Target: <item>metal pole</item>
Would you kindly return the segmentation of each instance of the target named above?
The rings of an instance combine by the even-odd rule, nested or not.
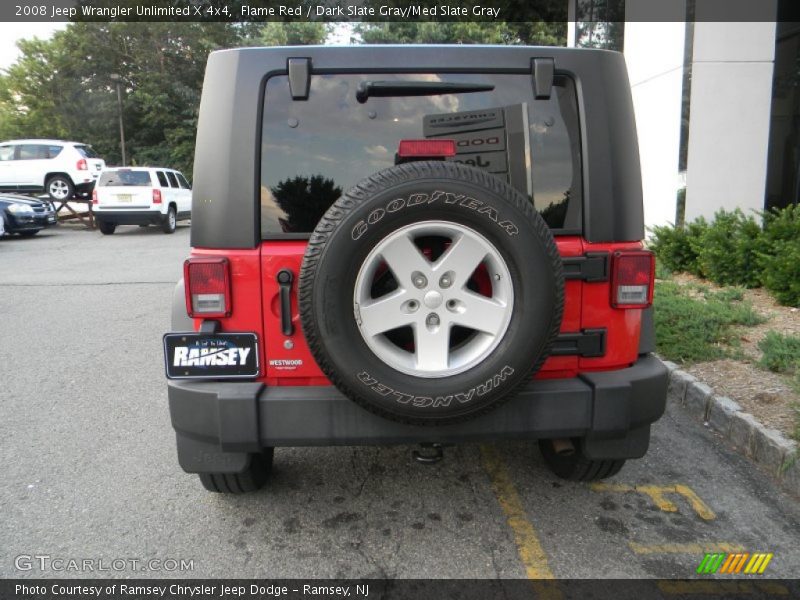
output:
[[[119,128],[120,132],[120,139],[122,159],[122,167],[127,166],[126,145],[125,140],[123,118],[122,100],[120,82],[118,79],[116,82],[116,86],[118,101]]]

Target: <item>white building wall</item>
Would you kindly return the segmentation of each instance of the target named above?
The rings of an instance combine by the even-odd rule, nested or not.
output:
[[[675,222],[678,183],[678,171],[685,36],[685,22],[647,22],[635,21],[635,11],[660,0],[627,0],[626,7],[628,21],[625,28],[624,49],[630,80],[637,127],[642,174],[645,224],[649,227]],[[678,7],[680,18],[686,13]]]
[[[703,7],[721,0],[697,0],[698,21],[695,25],[687,179],[686,216],[687,222],[701,216],[709,218],[719,209],[731,210],[738,207],[745,211],[763,209],[766,181],[775,40],[775,23],[702,22]]]

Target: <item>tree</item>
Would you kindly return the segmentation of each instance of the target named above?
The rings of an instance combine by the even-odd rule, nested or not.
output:
[[[332,28],[330,24],[318,22],[269,22],[264,25],[259,37],[260,43],[267,46],[316,45],[323,43]]]
[[[191,174],[199,104],[207,56],[213,50],[244,45],[323,43],[329,27],[322,23],[294,23],[244,24],[204,22],[190,23],[81,22],[71,24],[48,41],[34,40],[20,42],[21,57],[0,79],[0,139],[21,137],[73,139],[89,143],[111,164],[120,163],[116,89],[110,74],[120,74],[123,96],[123,112],[128,153],[132,164],[156,164],[174,167]]]
[[[534,23],[512,23],[456,21],[454,22],[364,22],[355,26],[355,31],[366,44],[401,44],[416,43],[439,44],[447,43],[466,44],[515,44],[538,45],[566,45],[566,23],[557,22],[553,23],[538,22]]]

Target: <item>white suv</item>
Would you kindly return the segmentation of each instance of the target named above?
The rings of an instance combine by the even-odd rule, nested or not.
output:
[[[81,195],[90,193],[105,163],[88,144],[55,140],[30,139],[0,142],[0,191],[13,191],[31,193],[46,192],[53,201],[64,201],[77,194]]]
[[[174,233],[177,220],[191,218],[191,186],[180,172],[172,169],[155,167],[123,167],[106,169],[102,172],[93,193],[93,211],[101,233],[108,235],[113,234],[117,225],[133,225],[146,226],[150,224],[160,224],[165,233]]]

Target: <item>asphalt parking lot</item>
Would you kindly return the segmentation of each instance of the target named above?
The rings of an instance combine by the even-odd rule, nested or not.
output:
[[[82,576],[493,578],[588,577],[633,578],[692,577],[706,552],[767,552],[775,554],[763,577],[793,577],[800,573],[800,503],[701,425],[673,407],[656,426],[647,458],[631,462],[606,485],[571,484],[554,478],[544,467],[534,442],[448,448],[443,462],[428,467],[412,461],[411,447],[278,449],[271,483],[259,493],[232,498],[205,492],[196,477],[184,474],[178,467],[166,399],[160,336],[168,330],[171,295],[189,247],[189,229],[183,224],[173,236],[154,228],[122,227],[111,237],[63,224],[29,239],[0,240],[0,429],[2,468],[0,497],[0,577],[59,577]],[[163,572],[132,569],[89,573],[17,568],[19,555],[98,559],[191,559],[193,570]]]

